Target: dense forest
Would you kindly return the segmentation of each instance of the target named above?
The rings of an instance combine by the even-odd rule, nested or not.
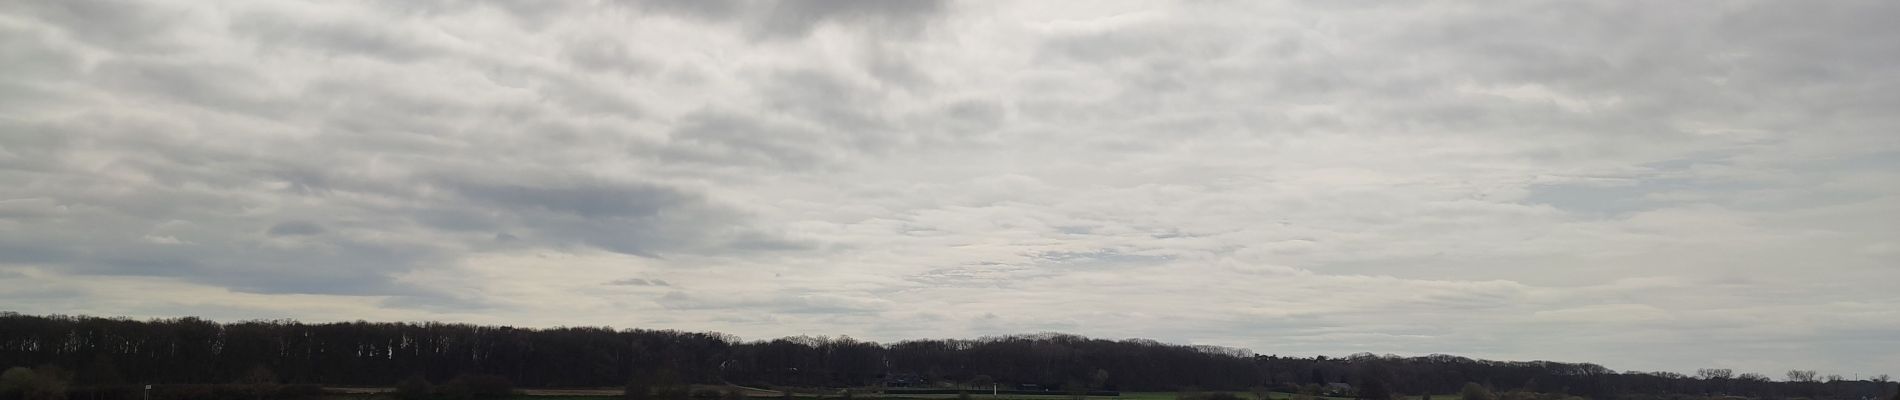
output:
[[[614,387],[657,372],[681,381],[773,387],[829,387],[902,386],[948,388],[990,383],[1013,387],[1138,391],[1251,390],[1300,391],[1342,382],[1358,390],[1397,394],[1456,393],[1469,382],[1504,392],[1565,394],[1595,398],[1660,398],[1682,396],[1742,396],[1764,398],[1886,399],[1896,389],[1885,376],[1859,381],[1795,370],[1780,379],[1709,368],[1692,375],[1664,372],[1616,371],[1590,363],[1488,361],[1445,355],[1406,357],[1359,354],[1341,358],[1263,356],[1243,349],[1167,344],[1149,340],[1106,340],[1055,334],[874,343],[843,337],[795,337],[751,342],[716,333],[586,327],[537,329],[441,323],[303,323],[285,320],[221,323],[194,318],[148,320],[0,313],[0,368],[16,366],[68,370],[76,387],[149,383],[229,383],[254,379],[262,370],[279,382],[344,386],[391,386],[406,378],[421,377],[438,382],[469,373],[501,376],[522,387]]]

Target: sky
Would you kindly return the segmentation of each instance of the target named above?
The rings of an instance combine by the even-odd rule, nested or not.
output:
[[[101,316],[454,322],[720,331],[750,340],[820,334],[883,341],[1049,332],[1235,347],[1279,355],[1450,354],[1493,359],[1592,362],[1622,371],[1727,368],[1776,376],[1795,367],[1848,376],[1900,372],[1900,67],[1900,2],[1217,2],[652,1],[638,2],[399,1],[380,2],[19,0],[0,3],[0,311]]]

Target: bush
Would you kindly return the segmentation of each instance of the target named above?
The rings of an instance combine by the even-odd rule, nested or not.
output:
[[[46,366],[36,369],[29,369],[22,367],[14,367],[0,373],[0,398],[31,400],[62,400],[66,398],[67,386],[70,376],[58,367]]]
[[[1460,392],[1461,400],[1497,400],[1497,396],[1491,391],[1483,386],[1476,383],[1467,383]]]

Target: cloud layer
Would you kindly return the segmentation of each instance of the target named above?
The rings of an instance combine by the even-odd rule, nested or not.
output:
[[[228,318],[429,319],[538,325],[597,324],[724,331],[750,338],[833,333],[880,340],[1048,331],[1236,346],[1277,354],[1452,353],[1488,358],[1591,361],[1622,369],[1732,368],[1765,373],[1804,367],[1844,374],[1900,372],[1900,321],[1900,157],[1900,35],[1894,3],[1675,2],[1666,4],[1036,3],[667,1],[537,4],[502,2],[297,3],[84,0],[17,2],[0,9],[0,302],[19,312]]]

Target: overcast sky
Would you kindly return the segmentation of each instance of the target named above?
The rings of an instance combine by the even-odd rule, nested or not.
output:
[[[1794,367],[1846,375],[1900,372],[1900,23],[1900,2],[1598,2],[1531,3],[1007,2],[333,2],[24,0],[0,4],[0,310],[105,316],[450,321],[528,326],[591,325],[721,331],[752,340],[803,334],[889,340],[1046,332],[1242,347],[1264,354],[1443,353],[1498,359],[1596,362],[1621,371],[1722,367],[1773,375]]]

